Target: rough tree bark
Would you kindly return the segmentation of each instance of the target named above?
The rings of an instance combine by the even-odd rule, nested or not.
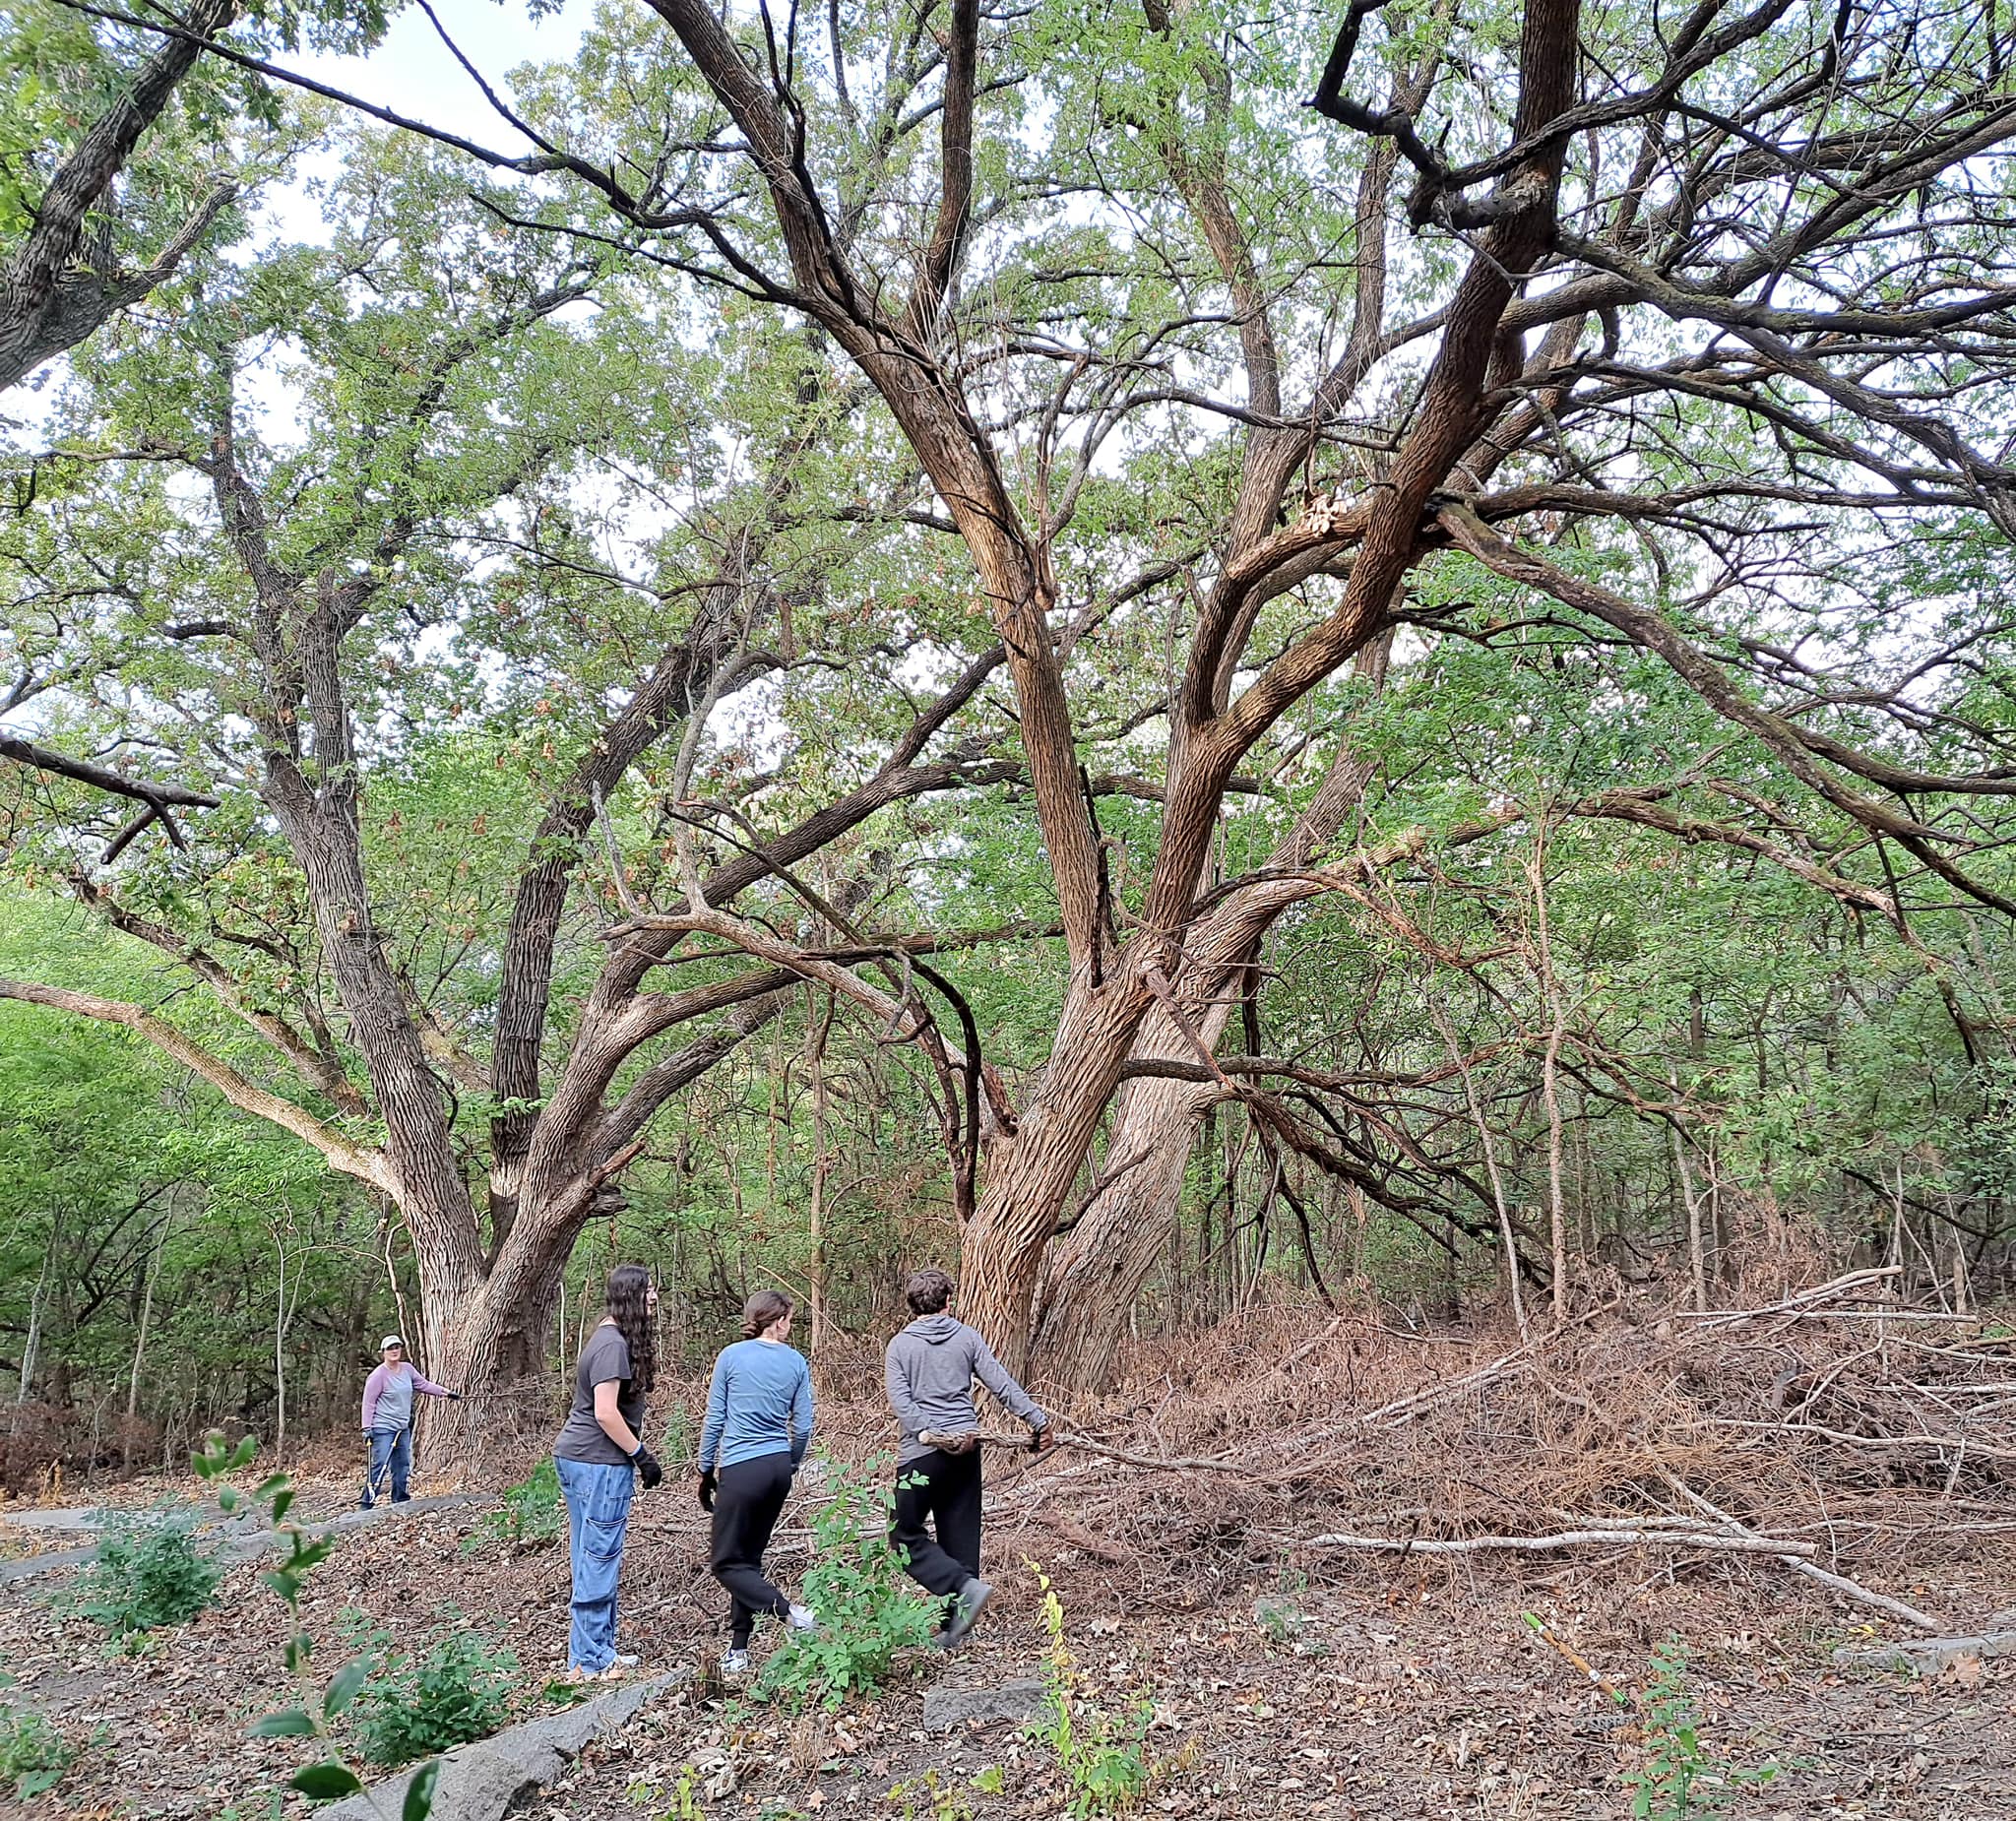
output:
[[[150,264],[137,272],[119,269],[107,231],[91,231],[90,217],[105,210],[114,182],[142,137],[160,115],[201,53],[194,39],[224,30],[235,14],[237,0],[197,0],[181,24],[190,36],[168,37],[141,67],[127,91],[90,127],[72,155],[59,166],[35,210],[33,224],[21,246],[0,266],[0,391],[12,387],[43,363],[89,338],[107,318],[141,300],[171,275],[236,193],[223,181],[209,187],[183,225]]]
[[[1129,1079],[1118,1092],[1099,1175],[1077,1216],[1047,1253],[1031,1352],[1044,1383],[1076,1392],[1102,1389],[1127,1332],[1129,1314],[1177,1219],[1184,1176],[1202,1116],[1224,1090],[1165,1077]],[[1186,936],[1182,968],[1171,988],[1175,1007],[1160,1003],[1144,1020],[1128,1059],[1190,1062],[1215,1050],[1250,978],[1269,927],[1284,909],[1308,895],[1299,882],[1289,887],[1256,885],[1234,894],[1202,917]],[[1335,837],[1361,799],[1370,770],[1345,742],[1312,803],[1269,856],[1262,870],[1270,874],[1299,871]],[[1382,683],[1392,639],[1383,635],[1358,655],[1357,669],[1376,688]]]

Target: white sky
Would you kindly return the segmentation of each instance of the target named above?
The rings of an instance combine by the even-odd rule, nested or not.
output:
[[[410,8],[400,13],[377,49],[362,57],[309,56],[275,61],[373,102],[494,148],[515,153],[530,149],[495,114],[442,43],[423,13]],[[593,0],[566,0],[558,12],[535,22],[521,0],[435,0],[434,11],[455,42],[500,94],[509,71],[525,63],[560,60],[571,56],[593,17]]]

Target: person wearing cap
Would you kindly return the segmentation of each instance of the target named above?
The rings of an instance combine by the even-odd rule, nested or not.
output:
[[[459,1402],[461,1394],[427,1380],[407,1359],[403,1337],[391,1333],[381,1341],[381,1363],[368,1375],[362,1401],[362,1425],[369,1449],[366,1480],[360,1503],[362,1509],[372,1508],[375,1494],[389,1468],[392,1503],[408,1502],[411,1456],[411,1422],[415,1393]]]

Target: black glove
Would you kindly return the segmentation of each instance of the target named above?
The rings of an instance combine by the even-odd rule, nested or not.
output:
[[[1033,1430],[1030,1451],[1034,1454],[1040,1454],[1054,1443],[1049,1426],[1045,1424]]]
[[[639,1448],[630,1458],[632,1464],[637,1469],[642,1485],[647,1489],[655,1488],[662,1482],[663,1476],[662,1465],[651,1451],[640,1444]]]
[[[446,1393],[448,1401],[458,1402],[462,1401],[463,1396],[460,1392],[454,1391],[450,1391]]]
[[[711,1514],[714,1509],[716,1492],[718,1484],[717,1476],[711,1469],[703,1472],[700,1476],[698,1486],[698,1501],[703,1511]]]

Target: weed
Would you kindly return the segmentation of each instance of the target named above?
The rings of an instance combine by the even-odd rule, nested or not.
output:
[[[791,1633],[765,1665],[753,1691],[794,1712],[816,1703],[835,1707],[851,1692],[871,1692],[882,1685],[899,1651],[925,1646],[941,1625],[941,1606],[915,1593],[888,1539],[895,1491],[879,1483],[887,1457],[879,1457],[853,1471],[826,1462],[826,1498],[812,1518],[813,1561],[803,1580],[803,1600],[822,1620],[818,1634]]]
[[[996,1764],[990,1764],[975,1774],[971,1781],[974,1789],[979,1793],[993,1795],[1002,1793],[1005,1788],[1005,1775],[1002,1767]]]
[[[672,1790],[672,1806],[664,1811],[660,1821],[704,1821],[705,1812],[696,1795],[696,1776],[692,1765],[681,1765],[677,1780]]]
[[[927,1770],[920,1781],[896,1784],[888,1792],[887,1801],[899,1805],[900,1821],[974,1821],[974,1810],[955,1785],[941,1778],[936,1770]]]
[[[331,1553],[335,1545],[329,1534],[313,1537],[287,1518],[296,1494],[287,1476],[275,1473],[261,1481],[250,1500],[265,1509],[274,1529],[287,1544],[287,1553],[262,1579],[287,1605],[287,1637],[283,1660],[301,1691],[299,1706],[263,1716],[251,1728],[252,1737],[308,1737],[326,1745],[331,1729],[355,1699],[372,1665],[369,1658],[360,1654],[346,1662],[317,1696],[309,1671],[313,1643],[301,1624],[301,1594],[308,1577]],[[244,1436],[235,1447],[226,1447],[222,1433],[213,1430],[191,1464],[204,1480],[224,1480],[216,1497],[220,1510],[228,1515],[242,1502],[228,1476],[249,1466],[257,1451],[256,1437]],[[332,1754],[300,1768],[287,1783],[315,1803],[334,1800],[361,1790],[361,1780],[340,1757]],[[428,1821],[439,1773],[438,1761],[423,1765],[410,1782],[402,1806],[401,1821]]]
[[[488,1647],[479,1638],[464,1631],[445,1638],[420,1659],[396,1659],[383,1677],[373,1680],[360,1697],[357,1732],[362,1753],[370,1763],[393,1767],[491,1734],[503,1725],[519,1661],[514,1652]]]
[[[1308,1621],[1292,1598],[1281,1597],[1255,1601],[1253,1608],[1254,1618],[1270,1644],[1279,1647],[1293,1647],[1303,1639]]]
[[[525,1480],[504,1490],[499,1508],[485,1515],[482,1522],[462,1544],[462,1553],[471,1554],[487,1542],[500,1541],[524,1548],[552,1542],[564,1533],[566,1525],[564,1501],[553,1461],[550,1457],[543,1459]]]
[[[1122,1718],[1095,1708],[1085,1697],[1082,1674],[1063,1637],[1064,1609],[1046,1575],[1032,1562],[1042,1590],[1042,1619],[1048,1639],[1043,1677],[1043,1712],[1025,1731],[1049,1747],[1069,1790],[1068,1811],[1080,1821],[1129,1812],[1137,1806],[1149,1787],[1152,1772],[1144,1742],[1154,1707],[1147,1694],[1139,1695]]]
[[[77,1609],[122,1641],[159,1628],[188,1622],[213,1603],[223,1570],[196,1545],[191,1518],[161,1509],[141,1520],[122,1519],[106,1531],[80,1581],[76,1596]]]
[[[1623,1783],[1632,1793],[1631,1813],[1635,1821],[1689,1821],[1721,1812],[1737,1790],[1766,1784],[1777,1776],[1781,1767],[1774,1761],[1753,1768],[1738,1766],[1714,1756],[1699,1734],[1699,1718],[1686,1686],[1688,1661],[1685,1644],[1671,1634],[1654,1652],[1651,1673],[1641,1703],[1645,1746],[1642,1764],[1624,1774]]]
[[[12,1784],[16,1797],[27,1802],[47,1793],[55,1788],[77,1755],[77,1750],[47,1719],[31,1709],[0,1708],[0,1787]]]

